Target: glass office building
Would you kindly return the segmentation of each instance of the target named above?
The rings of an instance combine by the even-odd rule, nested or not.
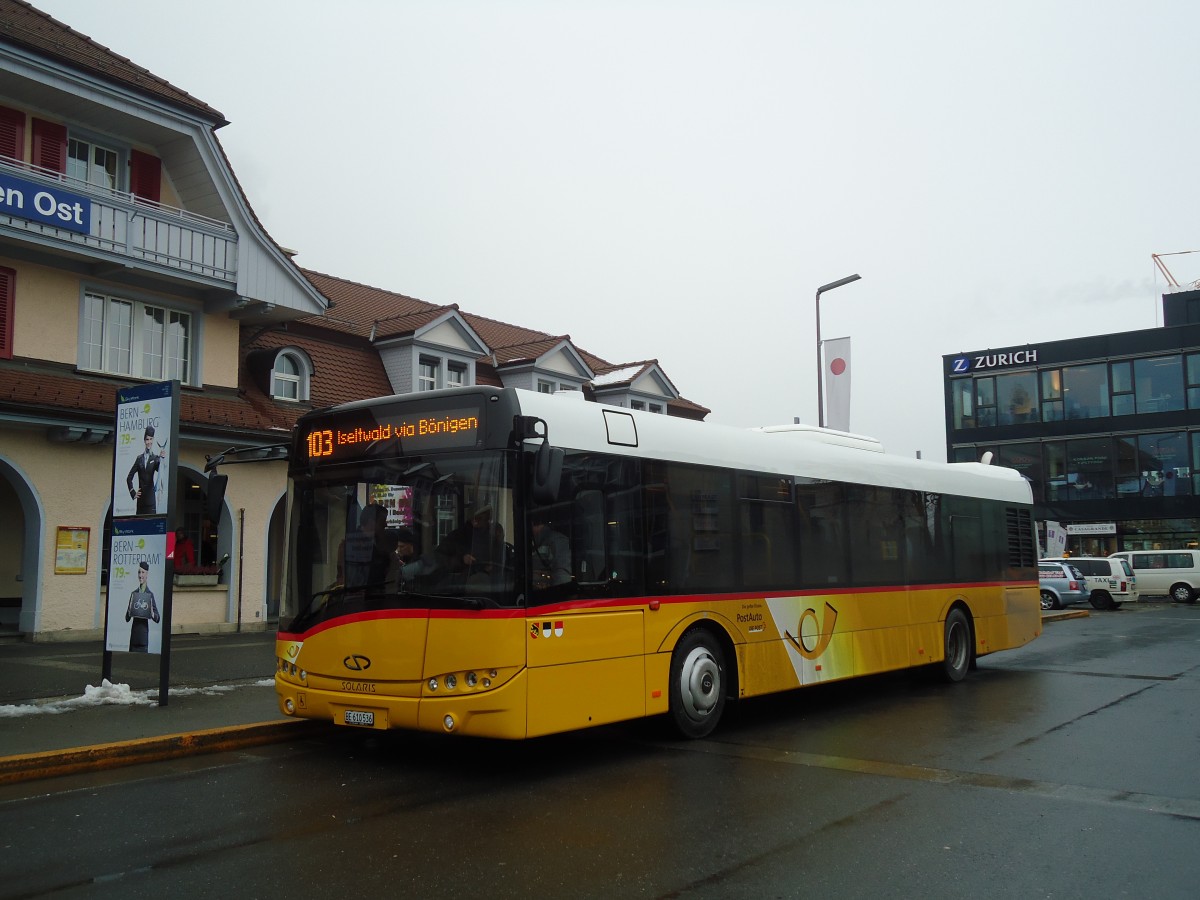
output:
[[[1031,481],[1039,524],[1055,521],[1066,527],[1069,551],[1076,555],[1105,555],[1118,550],[1196,547],[1200,537],[1200,290],[1164,295],[1164,327],[950,355],[943,357],[948,460],[977,460],[990,451],[995,463],[1017,469]]]

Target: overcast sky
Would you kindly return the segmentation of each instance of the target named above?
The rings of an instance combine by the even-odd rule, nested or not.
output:
[[[1161,325],[1162,279],[1149,255],[1200,248],[1197,208],[1197,118],[1189,106],[1200,78],[1200,3],[1094,0],[754,2],[637,2],[208,0],[204,2],[34,0],[36,6],[218,109],[232,122],[217,133],[251,202],[270,234],[310,269],[561,335],[613,363],[656,358],[682,395],[712,409],[709,421],[745,426],[817,420],[814,290],[853,272],[863,279],[822,296],[822,337],[852,337],[852,430],[880,438],[890,452],[945,459],[941,355]],[[1200,278],[1200,253],[1167,259],[1181,284]]]

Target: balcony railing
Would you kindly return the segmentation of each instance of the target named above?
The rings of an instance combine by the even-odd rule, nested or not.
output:
[[[231,283],[236,282],[238,236],[230,224],[86,183],[61,174],[8,160],[0,160],[0,173],[34,184],[67,191],[87,197],[90,202],[90,219],[86,233],[13,214],[8,206],[0,205],[0,226],[18,230],[37,236],[43,242],[91,249],[105,254],[136,259],[178,273],[188,273],[204,280]]]

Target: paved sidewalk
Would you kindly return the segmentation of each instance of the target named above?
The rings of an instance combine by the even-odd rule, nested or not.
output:
[[[278,710],[273,686],[274,632],[178,636],[172,638],[167,706],[159,706],[159,656],[113,653],[111,687],[102,683],[103,644],[98,643],[0,641],[0,784],[94,768],[108,767],[289,739],[312,725],[285,718]]]

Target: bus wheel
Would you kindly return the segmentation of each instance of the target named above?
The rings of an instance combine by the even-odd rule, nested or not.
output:
[[[718,723],[725,705],[723,654],[716,640],[704,629],[695,629],[685,634],[675,649],[672,657],[669,688],[669,709],[674,725],[681,735],[690,738],[702,738],[711,733]]]
[[[1170,590],[1171,599],[1178,603],[1191,604],[1195,602],[1196,598],[1195,593],[1189,585],[1185,583],[1180,583],[1172,586]]]
[[[944,639],[944,656],[940,669],[942,677],[948,682],[957,683],[964,679],[970,667],[973,656],[971,626],[965,613],[960,608],[954,608],[949,613],[945,622]]]

